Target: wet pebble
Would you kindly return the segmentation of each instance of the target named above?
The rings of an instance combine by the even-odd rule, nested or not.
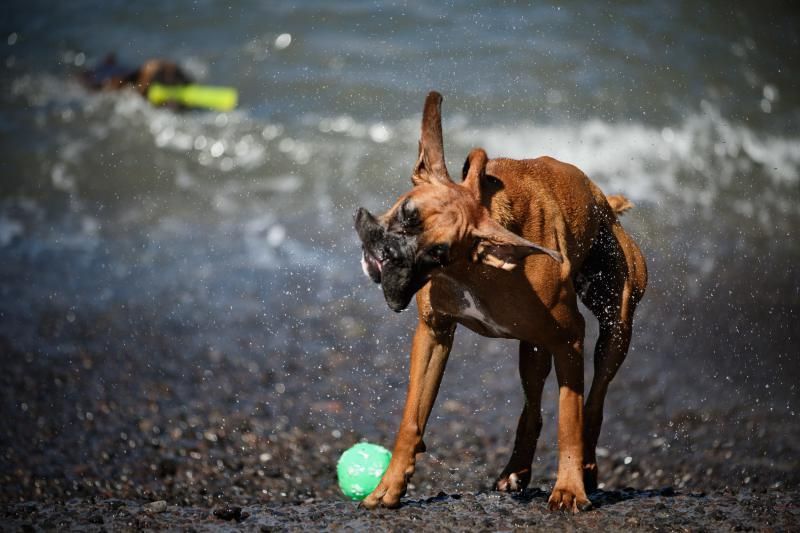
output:
[[[213,515],[217,518],[223,520],[230,521],[234,520],[238,522],[243,519],[242,507],[231,505],[226,505],[213,509]]]
[[[17,352],[0,338],[0,351],[8,354],[4,382],[23,409],[7,410],[8,428],[4,461],[21,466],[0,474],[2,502],[11,505],[22,500],[36,502],[15,508],[13,531],[33,522],[36,528],[66,529],[98,524],[110,530],[130,530],[134,525],[172,530],[201,529],[216,518],[218,528],[246,520],[248,526],[280,529],[291,523],[313,528],[334,522],[342,529],[416,529],[427,520],[437,529],[510,529],[516,528],[621,530],[635,526],[624,521],[635,518],[641,527],[729,529],[735,525],[778,524],[785,530],[797,529],[792,498],[800,481],[800,470],[760,459],[795,452],[799,431],[762,412],[737,415],[753,422],[753,429],[778,427],[762,439],[742,439],[737,445],[738,464],[725,456],[731,446],[713,428],[705,411],[686,414],[680,441],[670,434],[669,445],[653,451],[651,433],[662,435],[666,416],[642,417],[638,407],[650,389],[634,382],[630,413],[618,397],[619,412],[607,424],[599,467],[603,488],[589,495],[596,509],[576,517],[548,513],[546,503],[555,480],[557,454],[554,392],[545,403],[545,428],[537,453],[531,488],[514,496],[484,491],[510,455],[517,410],[483,408],[486,398],[470,396],[467,387],[455,392],[458,399],[440,407],[426,437],[430,453],[422,455],[402,509],[369,513],[342,499],[335,477],[335,462],[342,451],[363,438],[387,444],[394,435],[398,415],[381,413],[369,405],[377,395],[360,393],[364,371],[377,374],[373,365],[355,373],[347,356],[335,351],[318,356],[327,377],[311,386],[291,388],[302,367],[289,364],[301,358],[294,353],[269,353],[270,369],[262,358],[253,372],[253,361],[229,354],[198,366],[197,355],[153,324],[138,348],[118,357],[86,351],[92,367],[75,373],[70,359],[46,359]],[[399,364],[388,374],[393,386],[380,392],[382,405],[401,405],[405,390],[404,371]],[[106,321],[120,339],[129,326],[127,312]],[[170,503],[160,512],[145,510],[166,496]],[[53,393],[46,395],[36,383],[57,383]],[[491,372],[485,386],[498,391],[505,383],[494,384]],[[277,381],[294,393],[274,394]],[[165,346],[171,357],[152,358]],[[81,431],[64,431],[80,420]],[[744,413],[739,404],[730,407],[732,413]],[[369,413],[354,421],[352,414]],[[688,443],[697,454],[686,454]]]
[[[164,500],[158,500],[144,505],[144,510],[149,513],[164,513],[167,509],[167,502]]]

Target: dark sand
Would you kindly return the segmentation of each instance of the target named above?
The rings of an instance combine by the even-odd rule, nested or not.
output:
[[[546,511],[546,499],[555,476],[555,385],[549,382],[545,395],[545,424],[530,489],[521,495],[501,495],[487,490],[508,456],[520,395],[514,386],[505,400],[500,394],[515,377],[497,377],[514,368],[514,358],[507,355],[499,368],[490,355],[453,357],[426,439],[431,451],[422,457],[402,509],[368,512],[341,498],[335,479],[335,462],[342,451],[363,437],[390,446],[404,393],[406,357],[383,363],[380,358],[353,361],[344,353],[330,349],[306,358],[290,352],[273,354],[263,360],[209,349],[197,352],[188,341],[196,331],[139,321],[135,345],[124,341],[131,327],[123,312],[76,316],[54,311],[38,317],[38,335],[62,344],[80,338],[82,346],[112,345],[102,355],[80,347],[70,356],[50,356],[17,350],[7,338],[0,339],[5,367],[0,378],[3,407],[2,429],[3,453],[2,487],[3,529],[83,529],[138,530],[144,528],[215,530],[233,527],[268,530],[309,528],[487,530],[540,527],[551,529],[798,530],[798,425],[753,406],[704,403],[706,407],[669,414],[663,388],[645,373],[623,372],[609,398],[601,452],[601,490],[591,495],[595,510],[576,516]],[[459,346],[460,352],[479,351],[475,346]],[[374,408],[379,396],[385,409]]]
[[[547,494],[540,491],[529,491],[516,495],[484,492],[440,495],[422,499],[410,499],[398,510],[365,511],[352,503],[337,501],[314,501],[292,505],[260,504],[241,507],[221,506],[212,511],[204,507],[151,504],[115,499],[94,501],[72,500],[63,504],[16,504],[6,511],[6,525],[22,530],[34,523],[45,529],[78,529],[92,531],[111,529],[118,531],[149,529],[180,529],[202,531],[228,530],[232,527],[258,531],[335,529],[340,530],[389,530],[488,531],[521,529],[608,531],[643,529],[669,531],[729,530],[797,531],[799,511],[795,501],[796,492],[777,492],[755,493],[748,491],[707,495],[702,493],[675,494],[670,491],[629,491],[597,493],[592,498],[598,509],[575,516],[545,511]]]

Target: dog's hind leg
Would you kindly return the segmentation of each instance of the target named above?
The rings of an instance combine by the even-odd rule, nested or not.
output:
[[[598,478],[596,448],[603,420],[604,401],[608,390],[609,385],[626,357],[631,336],[631,321],[628,317],[633,313],[629,310],[617,318],[601,320],[599,328],[599,336],[596,344],[594,358],[594,375],[584,411],[584,485],[588,493],[597,489]],[[625,307],[629,309],[633,306],[628,303]]]
[[[494,484],[495,491],[521,491],[530,483],[532,463],[542,425],[541,408],[541,400],[543,387],[552,365],[552,357],[550,353],[541,348],[525,342],[520,342],[519,351],[519,371],[525,397],[525,403],[518,423],[512,455],[507,465]]]
[[[584,411],[584,484],[588,493],[597,488],[598,477],[596,449],[603,419],[604,401],[610,384],[627,355],[631,338],[634,309],[643,294],[646,281],[646,268],[640,252],[620,226],[616,225],[601,231],[581,272],[585,281],[581,300],[599,320],[599,335],[594,352],[594,375]]]

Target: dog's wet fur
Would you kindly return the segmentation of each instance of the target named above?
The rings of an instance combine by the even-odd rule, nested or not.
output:
[[[464,164],[461,184],[451,180],[445,164],[441,118],[441,95],[432,91],[425,101],[418,157],[412,173],[413,189],[402,195],[384,215],[375,216],[362,207],[355,212],[355,226],[362,245],[362,267],[371,280],[381,285],[388,307],[397,312],[406,309],[416,294],[419,320],[412,344],[408,394],[390,466],[376,489],[361,503],[366,507],[397,507],[415,467],[416,454],[425,451],[423,436],[458,324],[486,336],[519,339],[519,368],[526,399],[510,460],[494,484],[501,491],[522,491],[531,479],[532,462],[541,426],[540,405],[542,386],[553,365],[559,381],[559,472],[549,500],[550,509],[585,510],[591,506],[586,494],[597,486],[596,448],[606,391],[628,351],[634,310],[646,290],[647,270],[643,256],[617,218],[633,206],[624,196],[607,196],[576,167],[548,157],[528,160],[490,159],[482,148],[472,149]],[[599,321],[600,333],[595,349],[595,375],[584,405],[583,361],[584,319],[578,308],[578,297]]]
[[[108,55],[94,67],[80,71],[77,79],[88,89],[98,91],[113,91],[132,88],[145,97],[151,85],[155,83],[168,86],[179,85],[186,85],[192,83],[192,78],[179,67],[175,62],[157,58],[149,59],[136,68],[120,64],[114,53]]]

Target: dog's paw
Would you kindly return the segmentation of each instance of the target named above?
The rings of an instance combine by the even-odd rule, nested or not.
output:
[[[517,471],[508,472],[504,471],[496,481],[494,485],[494,490],[502,492],[516,492],[524,490],[530,482],[531,476],[531,472],[529,468],[525,468]]]
[[[406,491],[407,483],[404,475],[399,481],[389,476],[385,475],[376,489],[361,502],[360,506],[367,509],[373,509],[379,507],[392,508],[396,508],[400,506],[400,499],[405,495]]]
[[[589,511],[592,507],[592,503],[586,496],[585,492],[581,486],[580,490],[576,487],[571,488],[557,483],[550,496],[548,502],[548,506],[551,511],[570,511],[574,513],[581,511]]]

